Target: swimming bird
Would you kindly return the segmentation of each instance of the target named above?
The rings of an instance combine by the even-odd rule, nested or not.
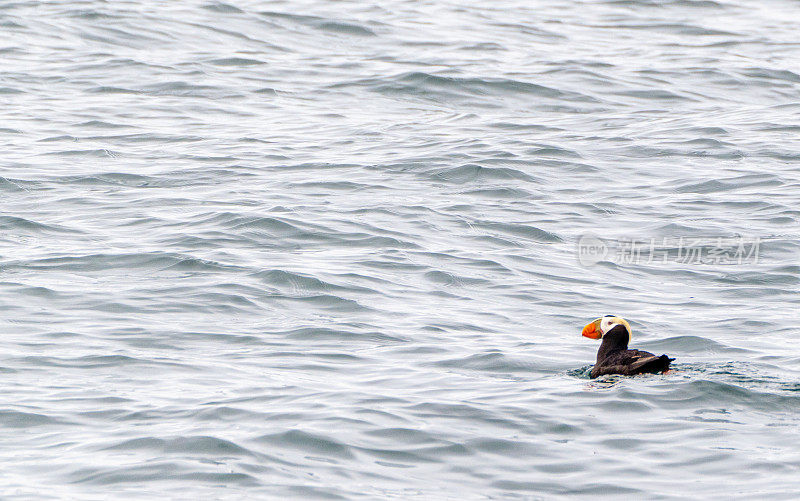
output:
[[[668,371],[670,363],[675,359],[665,355],[657,356],[649,352],[627,348],[632,338],[630,324],[624,319],[614,315],[607,315],[593,321],[585,326],[582,331],[582,335],[594,339],[603,339],[598,351],[596,363],[591,371],[590,376],[592,378],[608,374],[631,375],[647,373],[662,373]]]

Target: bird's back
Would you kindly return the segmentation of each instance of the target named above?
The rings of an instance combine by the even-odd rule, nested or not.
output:
[[[675,358],[671,358],[666,355],[657,356],[649,352],[632,349],[627,349],[609,352],[607,356],[597,362],[593,368],[590,374],[592,378],[608,374],[631,375],[649,373],[662,373],[668,370],[670,363]]]

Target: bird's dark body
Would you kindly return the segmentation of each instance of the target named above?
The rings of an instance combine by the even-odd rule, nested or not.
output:
[[[629,335],[625,327],[621,325],[617,325],[604,335],[597,356],[597,360],[590,374],[591,379],[608,374],[631,375],[649,373],[662,373],[668,370],[670,364],[674,359],[665,355],[657,356],[649,352],[627,348]]]

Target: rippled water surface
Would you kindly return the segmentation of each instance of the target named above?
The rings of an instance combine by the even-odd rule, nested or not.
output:
[[[2,312],[0,455],[3,499],[554,499],[798,499],[800,495],[800,349],[797,344],[800,193],[800,3],[789,1],[697,0],[424,2],[208,1],[22,1],[0,3],[0,308]],[[758,238],[759,255],[738,263],[651,262],[610,255],[579,265],[576,243],[585,235],[623,244],[625,239]],[[583,324],[608,312],[631,320],[635,346],[677,358],[669,375],[588,379],[598,344],[579,335]]]

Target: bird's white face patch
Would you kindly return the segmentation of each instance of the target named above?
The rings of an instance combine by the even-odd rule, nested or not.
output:
[[[628,333],[630,343],[632,339],[632,335],[630,326],[628,322],[624,319],[620,317],[609,315],[605,315],[607,316],[602,317],[600,325],[600,330],[603,335],[608,332],[614,327],[618,325],[623,325],[626,329]]]
[[[609,331],[617,323],[613,321],[618,317],[609,316],[601,317],[600,329],[603,334]]]

